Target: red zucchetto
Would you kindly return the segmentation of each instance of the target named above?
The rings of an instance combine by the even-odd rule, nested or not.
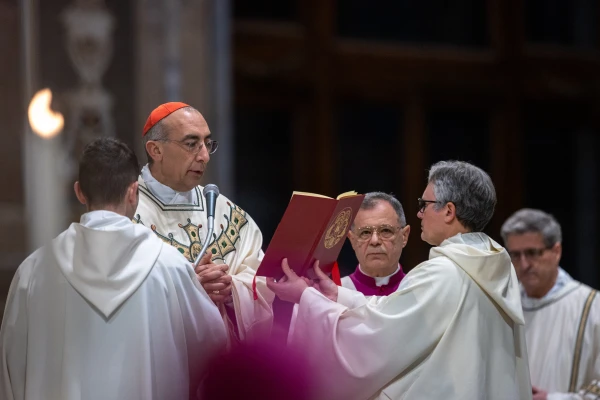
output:
[[[147,133],[155,124],[175,111],[190,105],[180,102],[168,102],[160,105],[151,112],[144,126],[143,131],[143,135],[144,137]]]

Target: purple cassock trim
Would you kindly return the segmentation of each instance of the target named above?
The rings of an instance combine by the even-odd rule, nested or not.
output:
[[[376,286],[376,280],[372,277],[365,275],[360,269],[358,265],[356,270],[349,276],[356,288],[356,290],[362,293],[366,296],[386,296],[395,292],[405,275],[400,264],[398,272],[391,276],[388,284],[380,286]]]

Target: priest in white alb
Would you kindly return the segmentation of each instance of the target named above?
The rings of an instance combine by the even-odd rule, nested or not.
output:
[[[432,245],[429,259],[412,269],[401,282],[397,291],[387,296],[365,297],[362,293],[337,286],[315,266],[319,280],[311,281],[298,277],[283,263],[286,277],[279,281],[267,280],[269,287],[282,299],[299,303],[297,316],[290,331],[288,344],[304,350],[311,361],[315,374],[321,378],[319,399],[328,400],[402,399],[497,400],[531,399],[531,394],[522,313],[517,279],[506,250],[482,232],[492,216],[496,202],[495,189],[489,176],[479,168],[465,162],[439,162],[431,168],[418,215],[421,220],[421,238]]]
[[[151,230],[131,222],[138,200],[138,165],[136,156],[124,143],[106,137],[92,142],[85,148],[79,167],[79,178],[75,185],[76,196],[88,208],[79,223],[74,223],[50,243],[34,252],[18,268],[10,289],[0,333],[0,398],[4,400],[107,400],[155,400],[196,398],[205,363],[226,344],[226,330],[217,307],[200,285],[192,267],[175,249],[159,240]]]
[[[543,211],[534,209],[521,209],[508,218],[502,227],[501,234],[516,270],[521,286],[521,299],[525,321],[525,328],[534,400],[565,400],[600,399],[600,300],[596,290],[574,279],[559,266],[562,253],[562,234],[560,225],[553,216]]]
[[[144,126],[143,139],[149,163],[142,168],[139,180],[140,202],[134,216],[134,221],[152,229],[159,238],[172,246],[191,262],[195,261],[206,239],[207,229],[206,203],[200,182],[211,156],[217,149],[217,142],[212,137],[206,121],[200,112],[186,104],[177,101],[160,105],[152,111]],[[208,255],[202,258],[196,270],[201,283],[209,295],[219,306],[233,342],[266,337],[270,334],[273,321],[272,303],[274,296],[266,287],[265,278],[258,278],[254,281],[255,273],[263,257],[261,231],[249,215],[221,193],[217,200],[215,211],[214,234],[209,240]],[[225,276],[214,280],[208,279],[211,274],[219,271],[227,272]],[[253,292],[253,283],[257,288]]]

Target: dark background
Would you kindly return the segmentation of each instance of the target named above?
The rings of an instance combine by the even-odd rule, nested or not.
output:
[[[265,250],[293,190],[315,192],[334,197],[343,191],[383,191],[395,194],[403,204],[413,232],[401,260],[407,271],[427,257],[429,247],[420,240],[415,201],[425,188],[428,166],[439,160],[455,159],[473,162],[491,174],[499,197],[496,213],[486,232],[498,241],[501,222],[521,207],[538,207],[555,215],[563,227],[563,267],[577,279],[600,288],[598,268],[599,227],[600,75],[600,6],[596,0],[431,0],[427,1],[383,0],[377,2],[321,0],[235,0],[231,14],[235,191],[225,194],[251,214],[263,231]],[[3,123],[0,165],[4,190],[0,192],[0,295],[4,297],[15,269],[26,256],[26,231],[24,218],[21,160],[21,136],[24,113],[21,77],[19,8],[17,0],[0,0],[0,119]],[[139,140],[135,110],[137,101],[135,45],[137,2],[108,0],[106,4],[116,19],[113,58],[103,83],[115,98],[114,116],[119,136],[132,146]],[[41,83],[61,91],[73,86],[74,72],[66,54],[59,14],[71,2],[66,0],[42,0],[40,8]],[[353,270],[356,261],[347,243],[339,260],[344,274]]]

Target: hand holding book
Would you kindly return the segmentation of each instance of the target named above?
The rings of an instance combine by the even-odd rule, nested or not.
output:
[[[282,219],[277,228],[267,250],[256,275],[280,279],[285,275],[282,269],[282,259],[287,259],[289,267],[300,277],[305,276],[317,259],[320,263],[320,268],[326,273],[330,272],[338,256],[348,232],[365,196],[353,192],[347,192],[335,199],[310,193],[294,192]]]
[[[284,259],[281,265],[284,276],[276,282],[274,278],[267,277],[267,287],[277,295],[282,300],[294,303],[299,303],[303,292],[310,286],[316,289],[332,301],[337,301],[338,287],[319,267],[319,261],[316,260],[311,270],[316,278],[310,279],[306,277],[299,277],[292,269],[289,265],[287,259]]]

